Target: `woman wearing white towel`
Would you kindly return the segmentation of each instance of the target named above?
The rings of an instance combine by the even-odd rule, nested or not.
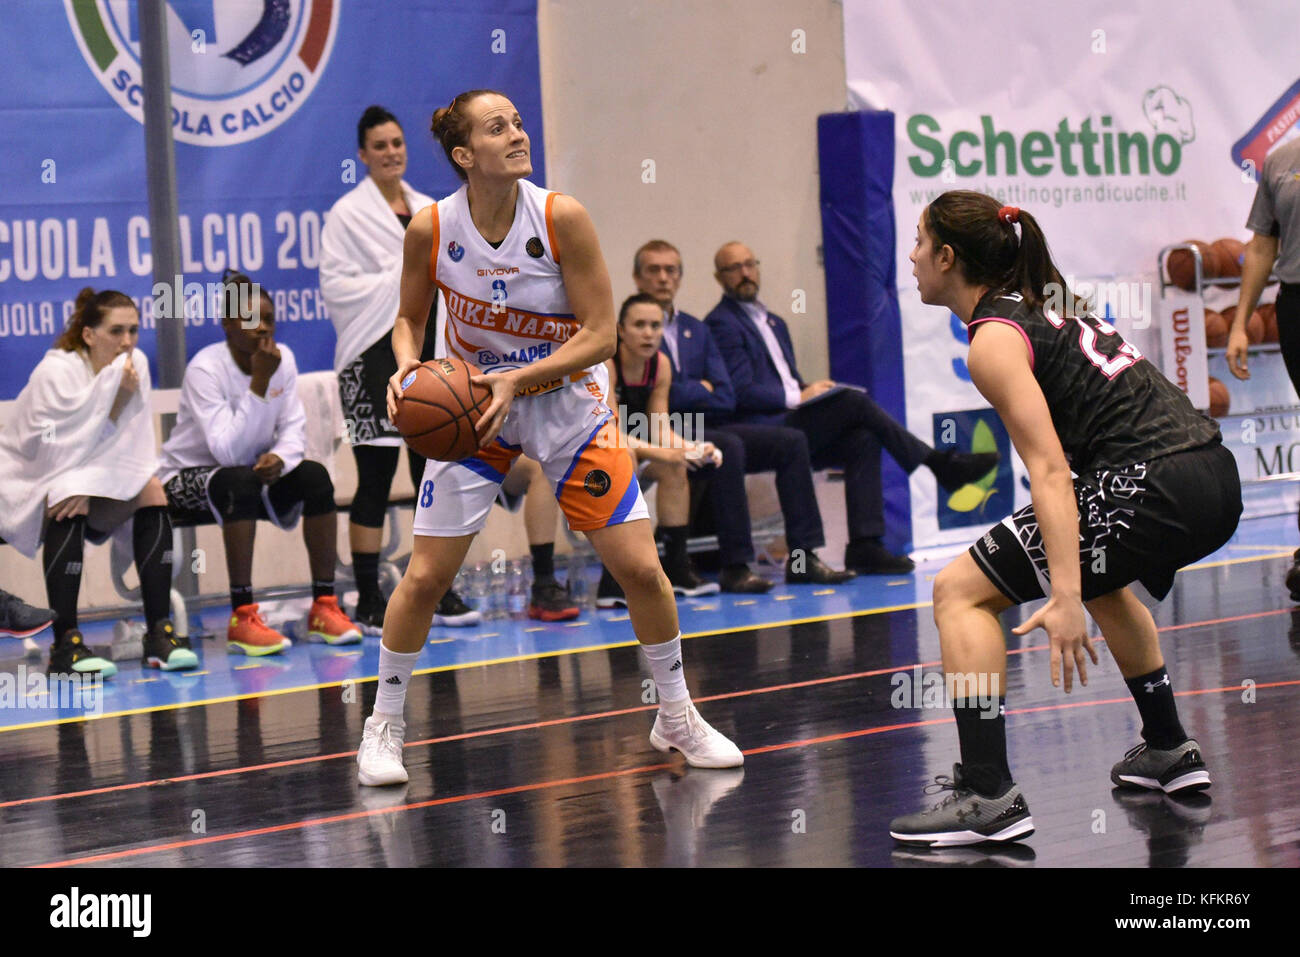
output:
[[[132,300],[120,291],[82,289],[67,327],[33,372],[0,436],[0,536],[31,558],[43,540],[43,562],[49,603],[55,614],[49,673],[95,673],[111,678],[117,667],[91,653],[78,629],[77,610],[85,539],[99,543],[126,521],[133,520],[132,537],[147,626],[143,664],[168,670],[194,667],[198,662],[186,639],[177,636],[168,615],[172,562],[172,530],[162,485],[153,475],[158,463],[149,401],[150,379],[147,360],[136,348],[140,317]]]
[[[408,165],[403,131],[395,116],[381,106],[369,106],[358,123],[358,157],[369,170],[367,178],[333,205],[323,231],[319,282],[337,337],[335,360],[343,412],[357,468],[357,489],[350,512],[349,539],[359,594],[354,620],[368,634],[379,634],[386,604],[378,585],[378,563],[388,499],[403,438],[386,416],[387,381],[397,369],[390,338],[398,307],[404,233],[414,214],[435,202],[401,179]],[[435,624],[471,625],[481,618],[449,590],[439,607]],[[428,315],[422,360],[432,359],[438,341],[436,300]],[[412,482],[418,488],[425,460],[407,449]]]

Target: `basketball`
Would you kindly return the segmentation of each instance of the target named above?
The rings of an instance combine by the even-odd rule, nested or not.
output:
[[[471,377],[481,374],[477,368],[459,359],[447,358],[427,361],[404,378],[394,423],[411,449],[426,458],[442,461],[458,461],[475,453],[480,447],[476,430],[480,417],[491,401],[491,389],[470,383]]]
[[[1210,309],[1205,309],[1205,321],[1206,343],[1208,348],[1217,348],[1226,346],[1229,332],[1228,322],[1222,314]]]
[[[1218,418],[1228,415],[1230,406],[1230,400],[1229,393],[1224,383],[1213,377],[1209,377],[1209,411],[1211,416]]]
[[[1273,302],[1268,304],[1260,304],[1255,312],[1263,317],[1265,328],[1263,343],[1277,343],[1279,339],[1276,306]]]
[[[1211,247],[1217,262],[1218,276],[1222,278],[1235,278],[1241,276],[1243,259],[1245,250],[1245,244],[1238,240],[1230,238],[1222,238],[1214,242]]]
[[[1169,253],[1166,262],[1167,271],[1171,282],[1180,288],[1189,291],[1195,289],[1195,264],[1192,252],[1184,249],[1178,249]],[[1210,244],[1196,240],[1185,240],[1185,244],[1192,244],[1199,248],[1202,258],[1203,278],[1211,278],[1217,276],[1218,257]]]
[[[1264,341],[1266,332],[1266,325],[1265,318],[1257,308],[1246,321],[1246,328],[1248,339],[1251,344],[1258,344]]]

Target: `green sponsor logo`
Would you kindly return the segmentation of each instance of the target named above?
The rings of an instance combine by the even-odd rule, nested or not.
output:
[[[1159,86],[1145,92],[1142,107],[1151,131],[1119,129],[1110,114],[1080,119],[1065,116],[1050,130],[1039,129],[1020,132],[1005,129],[989,114],[979,116],[979,129],[945,130],[939,120],[926,113],[912,114],[906,122],[907,138],[916,151],[906,158],[913,175],[933,178],[948,173],[957,177],[996,176],[1086,176],[1173,175],[1180,167],[1184,146],[1196,139],[1191,104],[1168,87]]]

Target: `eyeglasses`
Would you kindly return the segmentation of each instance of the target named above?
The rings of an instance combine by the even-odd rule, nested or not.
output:
[[[655,275],[662,274],[672,278],[681,275],[681,267],[678,265],[661,265],[651,264],[643,267],[643,271],[650,275]]]
[[[748,270],[754,270],[760,265],[760,261],[754,259],[750,259],[739,263],[734,263],[728,266],[720,267],[718,271],[725,274],[731,274],[743,269]]]

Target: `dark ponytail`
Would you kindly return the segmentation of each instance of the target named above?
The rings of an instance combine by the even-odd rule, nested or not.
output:
[[[1041,307],[1050,299],[1053,305],[1060,304],[1067,313],[1087,312],[1091,306],[1087,301],[1075,298],[1052,259],[1044,234],[1033,215],[1013,207],[1005,207],[986,194],[965,190],[953,190],[941,194],[926,208],[926,225],[937,248],[947,245],[951,247],[964,277],[971,285],[986,286],[997,293],[1018,292],[1031,307]]]
[[[110,309],[124,306],[136,309],[134,301],[123,293],[115,290],[104,290],[97,293],[90,287],[85,287],[77,295],[74,306],[74,310],[64,330],[55,341],[55,348],[70,352],[81,351],[87,348],[82,335],[82,330],[86,328],[97,328],[104,320],[106,312]]]

